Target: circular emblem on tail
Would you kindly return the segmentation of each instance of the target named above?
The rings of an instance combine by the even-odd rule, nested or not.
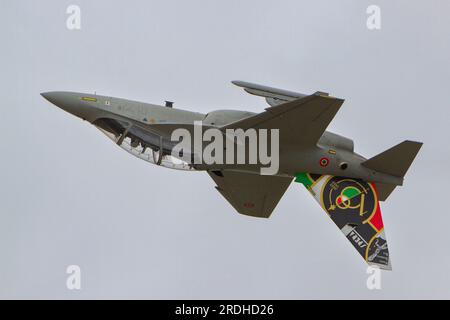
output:
[[[333,177],[325,184],[323,191],[323,204],[329,214],[338,214],[335,219],[341,219],[346,220],[345,223],[349,222],[348,220],[350,216],[351,223],[360,224],[372,216],[377,206],[377,200],[375,191],[370,184],[364,181],[357,179],[338,177]]]

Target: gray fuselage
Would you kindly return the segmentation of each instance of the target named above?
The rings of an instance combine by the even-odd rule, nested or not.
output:
[[[170,140],[171,134],[176,128],[184,128],[191,131],[195,121],[201,121],[206,128],[220,128],[230,123],[255,115],[255,113],[231,110],[218,110],[206,114],[157,105],[116,98],[90,94],[71,92],[48,92],[41,95],[55,105],[68,112],[116,136],[119,141],[121,136],[130,135],[131,140],[157,150],[161,149],[167,155],[176,143]],[[297,173],[304,172],[364,179],[368,181],[402,185],[402,178],[371,170],[361,165],[366,159],[353,151],[353,140],[326,131],[315,146],[305,148],[297,145],[286,145],[280,146],[278,175],[294,177]],[[255,173],[260,171],[261,164],[247,164],[194,164],[195,170],[241,170]],[[318,159],[326,159],[326,165],[318,165]]]

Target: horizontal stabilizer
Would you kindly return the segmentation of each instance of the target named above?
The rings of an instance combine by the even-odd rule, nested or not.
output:
[[[361,164],[365,167],[376,171],[388,174],[399,177],[403,177],[406,173],[420,149],[423,143],[412,141],[407,140],[369,159]]]

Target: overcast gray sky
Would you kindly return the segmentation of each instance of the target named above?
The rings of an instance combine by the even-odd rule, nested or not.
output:
[[[450,298],[450,255],[448,194],[450,150],[449,144],[450,22],[450,2],[446,0],[420,1],[367,1],[363,0],[329,1],[166,1],[24,1],[0,1],[1,66],[0,81],[2,150],[0,172],[0,298],[262,298],[266,299],[285,298]],[[122,151],[95,128],[49,104],[38,93],[55,90],[90,92],[156,103],[172,99],[177,107],[203,112],[224,108],[261,112],[266,105],[263,100],[246,94],[229,83],[235,78],[307,93],[322,90],[347,100],[328,130],[353,138],[357,152],[370,157],[407,138],[425,143],[406,178],[405,186],[397,189],[382,208],[394,271],[382,274],[382,291],[366,289],[366,264],[303,187],[293,183],[269,220],[262,220],[238,215],[214,188],[214,183],[206,173],[173,171],[148,164]],[[82,290],[73,292],[66,288],[66,266],[75,264],[82,268]],[[381,30],[369,31],[366,26],[366,8],[373,3],[381,7]],[[66,29],[66,8],[73,3],[81,7],[81,31]]]

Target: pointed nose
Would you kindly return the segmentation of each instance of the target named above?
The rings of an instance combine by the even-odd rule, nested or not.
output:
[[[40,95],[53,104],[65,110],[67,106],[71,103],[70,94],[71,93],[53,91],[55,92],[44,92]]]
[[[45,92],[41,93],[41,96],[56,106],[64,110],[65,111],[83,119],[90,121],[92,117],[94,117],[96,113],[96,108],[88,102],[81,100],[82,94],[71,92],[53,91],[51,92]]]
[[[41,96],[48,100],[50,93],[51,92],[44,92],[39,94],[41,95]]]
[[[40,95],[50,102],[53,103],[52,100],[52,92],[42,92],[44,93],[40,93]]]

